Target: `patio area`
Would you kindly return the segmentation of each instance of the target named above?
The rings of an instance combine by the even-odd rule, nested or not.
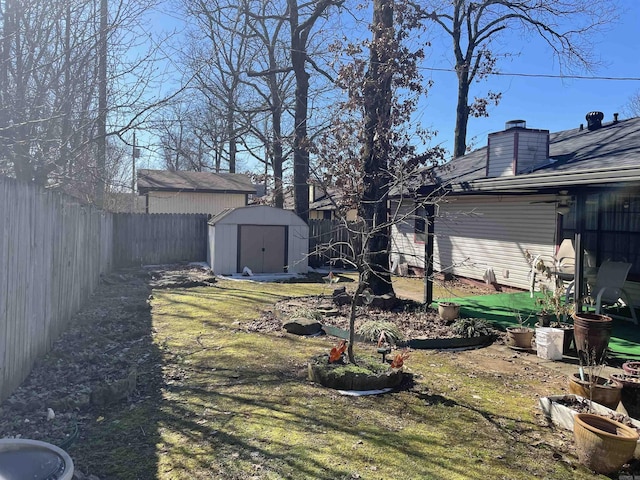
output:
[[[529,319],[527,325],[533,327],[536,322],[534,299],[530,298],[529,292],[519,292],[517,293],[500,293],[470,297],[442,298],[435,301],[452,301],[461,305],[460,314],[464,317],[476,317],[485,318],[501,328],[518,325],[517,316],[518,312],[525,319]],[[640,327],[629,321],[613,319],[613,331],[609,346],[610,351],[608,363],[617,365],[626,360],[640,360]]]

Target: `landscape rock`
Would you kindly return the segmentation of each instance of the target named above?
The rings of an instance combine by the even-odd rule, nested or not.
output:
[[[306,318],[300,318],[293,318],[283,324],[283,328],[288,332],[293,334],[302,335],[313,335],[318,333],[322,330],[322,325],[318,321]]]
[[[387,294],[382,295],[374,296],[370,306],[374,308],[378,308],[384,310],[391,310],[397,305],[398,301],[397,297],[395,295]]]
[[[339,305],[337,306],[347,305],[351,303],[351,297],[346,291],[346,287],[339,287],[334,290],[332,296],[334,304]]]

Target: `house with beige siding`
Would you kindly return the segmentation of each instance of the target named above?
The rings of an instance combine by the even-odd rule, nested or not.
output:
[[[420,200],[399,200],[397,207],[405,219],[392,227],[392,261],[422,271],[429,266],[424,253],[433,249],[432,261],[433,270],[528,290],[530,283],[529,266],[525,257],[526,250],[551,263],[563,239],[579,239],[586,258],[597,268],[604,261],[623,261],[632,264],[625,287],[636,305],[640,305],[640,118],[618,119],[617,113],[610,121],[603,122],[603,115],[592,111],[585,123],[573,129],[552,133],[546,130],[527,128],[523,121],[508,122],[505,130],[488,135],[487,145],[434,170],[432,180],[415,188]],[[416,207],[433,203],[434,214],[428,219]],[[425,243],[424,226],[433,222],[432,245]]]
[[[247,175],[240,174],[186,171],[172,171],[140,169],[137,173],[137,187],[139,195],[144,197],[145,213],[193,213],[215,215],[226,209],[244,206],[248,204],[249,195],[255,195],[256,189]]]

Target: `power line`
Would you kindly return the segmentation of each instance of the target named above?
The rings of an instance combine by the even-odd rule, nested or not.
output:
[[[570,79],[589,80],[634,81],[640,81],[640,77],[615,77],[593,76],[570,75],[554,74],[536,74],[518,73],[496,72],[492,72],[487,75],[521,77],[542,78],[551,78]],[[455,73],[455,69],[428,67],[419,67],[419,69],[423,70],[445,72]]]

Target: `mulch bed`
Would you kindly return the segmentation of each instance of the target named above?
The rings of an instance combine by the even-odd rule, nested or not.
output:
[[[394,324],[401,332],[405,340],[420,338],[432,339],[439,338],[452,338],[461,337],[452,328],[452,323],[444,321],[438,314],[437,310],[408,300],[401,300],[398,306],[390,311],[381,310],[370,307],[358,307],[356,326],[368,320],[389,322]],[[277,303],[274,308],[264,312],[261,317],[245,326],[248,331],[261,332],[277,332],[282,330],[284,321],[291,318],[308,316],[319,310],[331,310],[331,315],[325,315],[319,320],[321,324],[334,326],[345,330],[349,330],[350,305],[344,305],[340,306],[333,304],[330,296],[310,296],[291,300],[284,300]],[[498,337],[502,336],[501,332],[494,329],[493,333]]]

